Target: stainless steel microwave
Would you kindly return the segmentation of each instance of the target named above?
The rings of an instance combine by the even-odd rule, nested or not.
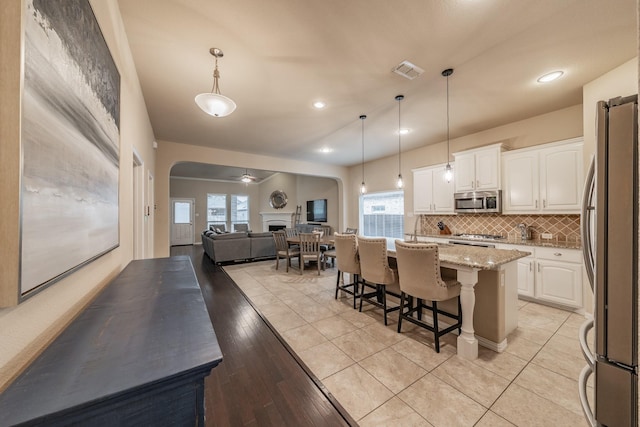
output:
[[[480,191],[460,193],[454,193],[454,209],[456,213],[501,213],[502,208],[501,197],[501,190],[496,190],[492,191]]]

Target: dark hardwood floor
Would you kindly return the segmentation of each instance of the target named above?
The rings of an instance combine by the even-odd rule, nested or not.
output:
[[[206,426],[326,426],[357,425],[330,395],[322,392],[321,385],[300,364],[294,354],[269,327],[235,284],[220,267],[215,265],[204,253],[201,245],[171,247],[171,255],[190,255],[223,355],[223,362],[215,368],[205,382]]]

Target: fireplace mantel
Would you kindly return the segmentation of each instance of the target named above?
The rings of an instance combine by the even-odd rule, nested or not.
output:
[[[262,217],[263,225],[263,231],[269,231],[269,225],[283,225],[288,228],[292,228],[294,219],[295,212],[289,211],[279,212],[274,211],[270,212],[259,212]]]

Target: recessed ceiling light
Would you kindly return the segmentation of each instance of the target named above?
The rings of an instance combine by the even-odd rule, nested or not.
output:
[[[405,128],[403,128],[399,130],[399,132],[401,135],[405,135],[409,133],[410,133],[411,129]]]
[[[319,151],[322,153],[330,153],[334,150],[332,148],[328,147],[322,147]]]
[[[313,103],[313,107],[317,109],[323,109],[326,105],[326,103],[322,101],[316,101]]]
[[[559,78],[564,74],[563,71],[555,71],[544,75],[536,80],[540,83],[547,83],[555,80]]]

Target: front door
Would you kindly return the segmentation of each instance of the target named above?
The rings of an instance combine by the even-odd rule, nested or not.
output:
[[[193,221],[194,199],[171,199],[172,213],[171,240],[171,245],[192,245],[194,242]]]

